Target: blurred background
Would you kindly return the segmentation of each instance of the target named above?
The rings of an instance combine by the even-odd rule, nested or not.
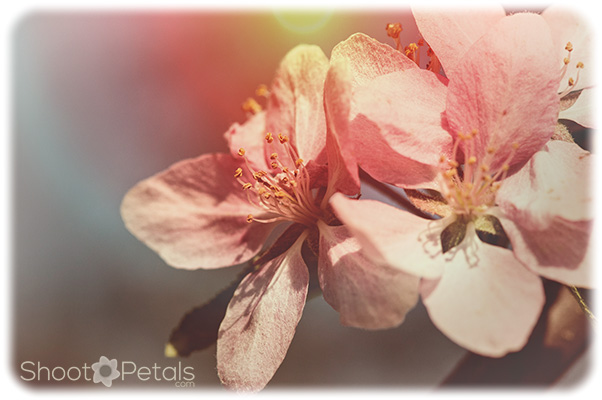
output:
[[[221,390],[215,367],[215,345],[184,359],[165,359],[163,350],[173,328],[187,311],[213,297],[235,277],[241,267],[209,271],[174,270],[125,230],[119,214],[120,202],[130,186],[180,160],[205,153],[227,151],[223,134],[232,123],[246,119],[240,105],[262,84],[269,84],[281,58],[298,43],[318,44],[328,56],[335,44],[360,31],[392,46],[394,41],[386,36],[385,24],[400,21],[404,29],[400,38],[405,45],[419,38],[408,9],[397,9],[391,12],[343,12],[289,13],[267,12],[227,13],[215,11],[178,13],[32,12],[20,18],[12,35],[13,163],[13,222],[12,365],[18,382],[21,362],[30,361],[52,368],[90,365],[103,356],[150,367],[179,365],[194,367],[196,388]],[[270,384],[269,388],[326,387],[433,388],[442,382],[466,352],[448,340],[431,323],[423,307],[419,304],[400,328],[372,333],[339,325],[338,314],[319,297],[308,302],[287,357]],[[140,381],[134,378],[113,382],[116,387],[174,387],[174,382]],[[47,389],[48,385],[91,389],[105,388],[85,381],[41,382],[23,383]],[[565,383],[575,382],[588,367],[582,362],[576,372],[565,377]]]

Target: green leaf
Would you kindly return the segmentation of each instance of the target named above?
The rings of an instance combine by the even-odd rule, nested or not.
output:
[[[501,247],[508,248],[510,244],[510,242],[498,218],[491,215],[482,215],[475,219],[474,223],[477,236],[484,242],[493,245]]]
[[[445,253],[454,247],[458,246],[463,240],[466,234],[467,223],[466,219],[462,217],[458,217],[457,219],[445,228],[442,232],[440,237],[442,249],[443,253]]]

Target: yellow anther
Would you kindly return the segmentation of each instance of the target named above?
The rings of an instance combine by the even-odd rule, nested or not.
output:
[[[238,167],[240,168],[237,168],[235,172],[234,177],[237,178],[242,176],[243,172],[242,168]]]
[[[249,223],[253,222],[254,218],[252,214],[249,214],[247,217],[247,222]]]
[[[481,180],[486,181],[488,182],[492,180],[492,177],[490,175],[486,174],[481,177]]]
[[[575,85],[574,84],[574,80],[571,76],[568,81],[568,85],[571,86]]]
[[[277,169],[278,167],[278,163],[276,161],[272,161],[271,164],[271,168],[273,169]]]
[[[466,189],[470,190],[469,191],[473,189],[473,185],[474,186],[472,182],[466,182],[465,185]],[[469,193],[466,194],[470,195]]]
[[[444,163],[445,162],[447,158],[446,156],[442,154],[443,155],[440,155],[439,161],[440,163]]]
[[[282,170],[284,173],[288,173],[289,172],[289,168],[287,167],[283,167]]]
[[[257,181],[259,181],[262,177],[266,175],[266,172],[260,170],[254,173],[253,174],[253,178]]]
[[[471,136],[473,137],[477,136],[478,132],[478,130],[477,129],[473,129],[471,132]]]
[[[570,63],[570,58],[566,57],[563,59],[564,64],[567,65]]]
[[[513,142],[512,145],[511,145],[514,150],[517,150],[520,146],[521,145],[517,142]]]
[[[263,194],[263,196],[266,200],[270,198],[271,197],[271,193],[269,192],[267,192]]]
[[[282,134],[281,132],[278,136],[278,138],[281,144],[283,144],[287,142],[288,141],[288,137],[287,136]]]
[[[463,140],[467,139],[467,138],[462,132],[458,132],[458,138],[459,140]]]
[[[244,148],[240,148],[238,151],[238,155],[242,157],[243,156],[245,155],[245,151]]]
[[[260,84],[257,88],[255,92],[256,95],[262,97],[267,97],[269,93],[267,86],[264,84]]]
[[[273,136],[271,132],[268,132],[265,137],[265,139],[268,143],[272,143],[273,141]]]
[[[481,171],[483,172],[487,172],[489,171],[489,167],[485,164],[482,164],[480,167]]]
[[[573,47],[571,42],[567,42],[566,47],[565,45],[565,50],[566,50],[570,52],[573,50]]]
[[[510,166],[508,165],[510,164],[504,164],[501,169],[505,172],[508,171]]]
[[[249,112],[253,114],[256,114],[262,110],[262,107],[252,98],[248,98],[242,105],[243,112],[244,111]]]
[[[242,190],[247,190],[251,188],[252,186],[252,184],[250,183],[245,183],[242,188],[244,189]]]
[[[278,154],[277,153],[273,153],[270,155],[270,159],[275,160],[278,158]]]
[[[280,199],[285,197],[285,193],[284,192],[279,190],[280,191],[275,191],[274,196],[279,199]]]
[[[288,183],[289,179],[289,178],[285,176],[285,177],[282,178],[281,181],[282,182],[285,184]]]
[[[303,159],[300,158],[296,160],[295,164],[298,169],[302,164],[303,166],[303,161],[304,163]]]
[[[449,166],[453,168],[457,168],[459,165],[459,163],[458,162],[454,160],[450,160],[448,164],[449,164]]]
[[[395,39],[399,37],[400,34],[403,30],[402,25],[399,23],[388,23],[386,26],[386,31],[388,36]]]
[[[451,168],[444,173],[445,177],[450,178],[451,178],[457,174],[457,169],[455,168]]]
[[[576,69],[577,68],[583,69],[584,68],[584,64],[582,62],[578,62],[576,65]]]
[[[476,164],[477,160],[475,156],[471,156],[468,160],[468,164],[471,165],[472,165]]]
[[[493,154],[496,150],[493,146],[491,146],[487,148],[487,153],[489,154]]]

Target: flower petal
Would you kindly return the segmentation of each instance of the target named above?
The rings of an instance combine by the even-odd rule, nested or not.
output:
[[[553,134],[559,110],[559,99],[557,93],[559,73],[549,27],[542,17],[536,14],[522,13],[503,18],[472,46],[470,50],[457,66],[454,76],[449,85],[446,111],[451,133],[456,136],[459,132],[468,133],[475,129],[479,132],[474,139],[463,144],[464,153],[474,155],[480,163],[487,159],[491,170],[499,170],[507,161],[518,168],[546,143]],[[519,143],[519,148],[509,162],[513,150],[512,143]],[[494,154],[487,154],[490,148],[494,149]]]
[[[453,341],[471,351],[490,357],[500,357],[512,351],[520,350],[526,343],[540,315],[544,301],[544,293],[541,279],[527,269],[515,258],[510,250],[484,243],[477,238],[473,227],[458,247],[453,258],[446,263],[444,272],[440,279],[434,280],[423,279],[420,290],[423,301],[434,324]]]
[[[544,10],[541,15],[549,25],[551,30],[555,48],[557,55],[556,65],[560,68],[564,65],[563,59],[569,55],[565,49],[567,42],[571,42],[573,49],[571,55],[566,78],[561,81],[559,86],[558,91],[564,90],[567,86],[567,80],[569,76],[576,77],[576,64],[581,61],[585,67],[580,73],[579,79],[573,90],[577,90],[592,86],[595,78],[594,74],[596,70],[594,62],[594,54],[592,44],[593,32],[585,19],[581,17],[569,8],[559,5],[552,5]]]
[[[331,56],[331,64],[343,58],[348,61],[352,82],[354,88],[365,85],[375,78],[384,75],[397,71],[409,69],[418,69],[417,65],[402,53],[394,49],[390,46],[382,43],[362,33],[355,33],[344,41],[339,43],[333,48]]]
[[[595,97],[594,90],[590,89],[583,89],[576,101],[567,109],[559,113],[559,119],[564,119],[571,120],[582,126],[590,128],[594,128],[594,103]]]
[[[527,267],[543,276],[568,284],[590,287],[592,283],[590,270],[593,256],[592,221],[593,196],[591,190],[591,176],[594,159],[592,155],[575,144],[556,140],[549,142],[543,150],[535,154],[529,162],[519,172],[504,180],[495,200],[500,205],[499,218],[511,242],[516,257],[524,263]]]
[[[155,251],[171,266],[189,269],[203,268],[210,269],[242,263],[251,258],[261,247],[274,225],[258,224],[250,224],[246,222],[247,215],[259,211],[248,202],[245,194],[232,175],[240,164],[228,154],[207,154],[195,159],[185,160],[172,165],[169,169],[140,182],[127,193],[121,205],[121,214],[127,228],[131,233]]]
[[[352,110],[351,136],[354,143],[355,151],[360,166],[377,179],[386,178],[386,182],[413,185],[421,181],[432,181],[438,171],[428,166],[438,167],[440,155],[451,153],[452,138],[446,130],[442,115],[445,108],[446,90],[445,84],[433,72],[417,69],[410,69],[375,78],[367,85],[357,90],[355,97],[355,104]],[[399,160],[395,158],[394,153],[400,154]],[[391,177],[393,170],[398,178]]]
[[[244,148],[246,157],[256,169],[265,170],[269,170],[266,158],[265,142],[266,128],[265,124],[266,114],[264,110],[250,117],[246,122],[241,125],[237,123],[232,124],[224,136],[228,144],[231,154],[234,158],[238,158],[238,152],[240,148]]]
[[[570,221],[563,218],[554,218],[546,228],[539,230],[529,230],[517,220],[513,220],[500,216],[499,218],[506,233],[511,242],[515,257],[531,270],[542,276],[565,284],[586,288],[592,288],[594,283],[591,269],[594,259],[594,241],[592,235],[592,221]]]
[[[441,63],[446,75],[450,78],[454,77],[454,68],[464,57],[469,48],[494,25],[506,15],[502,5],[488,6],[484,7],[459,11],[447,10],[434,10],[421,7],[412,7],[412,12],[420,32]]]
[[[350,73],[346,59],[340,59],[332,63],[326,76],[324,91],[324,106],[326,114],[327,128],[326,148],[328,159],[328,190],[325,196],[325,201],[328,201],[329,196],[336,191],[349,195],[353,195],[359,192],[360,186],[357,164],[353,150],[353,145],[349,138],[349,119],[351,96],[351,88]]]
[[[541,151],[537,152],[525,166],[515,174],[504,180],[496,196],[496,201],[506,217],[530,229],[545,229],[556,216],[571,221],[587,220],[592,218],[593,195],[591,190],[592,184],[591,175],[594,161],[592,155],[575,144],[556,140],[552,140]]]
[[[302,235],[287,252],[262,266],[259,270],[246,276],[240,284],[233,296],[219,330],[217,346],[217,367],[220,378],[226,387],[239,391],[259,391],[267,384],[283,361],[302,314],[308,289],[309,273],[301,255],[301,247],[306,235]]]
[[[325,300],[340,313],[341,324],[366,329],[383,329],[397,326],[402,323],[408,311],[414,307],[418,299],[418,288],[419,278],[391,268],[374,264],[361,253],[359,242],[351,236],[345,226],[330,226],[320,223],[320,243],[318,273]]]
[[[334,194],[330,202],[337,216],[358,240],[365,255],[374,262],[380,265],[389,265],[411,274],[421,277],[435,278],[441,275],[445,260],[443,256],[440,241],[440,234],[443,228],[438,221],[429,221],[418,217],[410,213],[374,200],[351,200],[340,194]]]
[[[323,94],[324,82],[329,64],[328,59],[319,47],[311,45],[299,45],[290,51],[282,60],[271,87],[267,108],[267,130],[275,135],[279,133],[289,135],[291,141],[295,146],[300,157],[306,161],[312,160],[324,163],[326,156],[323,152],[326,140],[326,134],[325,119],[323,107]]]

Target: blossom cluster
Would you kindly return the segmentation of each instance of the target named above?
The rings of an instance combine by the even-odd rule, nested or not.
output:
[[[211,269],[246,263],[253,267],[236,289],[219,328],[217,343],[217,371],[224,386],[239,391],[258,391],[268,383],[284,359],[303,311],[312,275],[316,277],[325,300],[339,313],[342,325],[366,329],[384,329],[398,326],[419,300],[423,302],[434,325],[456,343],[473,352],[496,358],[523,348],[539,317],[545,300],[542,277],[575,287],[591,288],[592,240],[591,154],[575,143],[563,121],[570,120],[591,128],[592,83],[588,33],[578,19],[554,6],[541,13],[507,14],[501,7],[453,13],[414,8],[413,15],[423,39],[404,47],[400,41],[401,24],[392,23],[385,26],[396,48],[358,32],[334,47],[329,59],[318,46],[298,45],[283,58],[270,87],[262,87],[258,94],[267,99],[264,108],[254,99],[244,104],[249,116],[243,124],[234,123],[225,134],[230,154],[208,154],[182,161],[134,186],[125,196],[121,210],[126,227],[174,268]],[[374,180],[403,190],[413,207],[399,208],[374,200],[361,199],[360,169]],[[422,69],[419,58],[422,46],[428,46],[429,63]],[[268,245],[266,241],[276,232],[281,234]]]

